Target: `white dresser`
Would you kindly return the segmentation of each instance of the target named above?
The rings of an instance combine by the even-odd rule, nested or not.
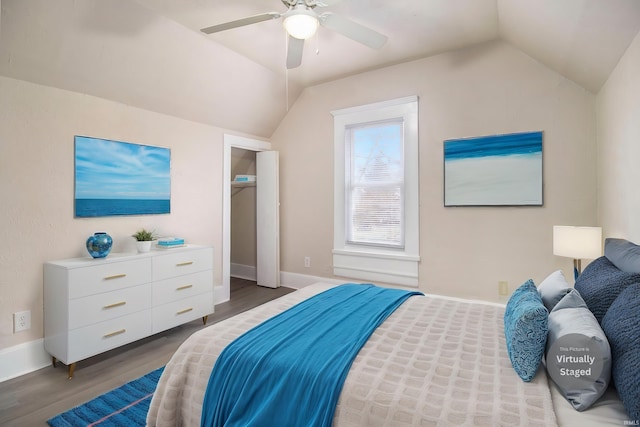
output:
[[[44,264],[44,349],[52,356],[54,367],[57,359],[69,366],[69,379],[74,375],[75,362],[199,318],[205,319],[214,311],[213,248],[189,245],[181,248],[161,249],[141,254],[111,254],[103,259],[79,258],[48,262]]]

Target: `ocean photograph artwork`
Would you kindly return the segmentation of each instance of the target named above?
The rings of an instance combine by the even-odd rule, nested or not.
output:
[[[162,147],[149,146],[82,136],[75,136],[75,217],[96,217],[118,215],[170,214],[170,149]]]
[[[507,206],[524,205],[541,206],[543,202],[542,132],[527,132],[462,139],[448,140],[444,141],[444,206]]]

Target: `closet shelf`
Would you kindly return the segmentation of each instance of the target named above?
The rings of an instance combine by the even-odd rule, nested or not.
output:
[[[256,181],[231,181],[231,187],[232,191],[231,196],[233,196],[237,194],[245,188],[254,187],[256,187]]]
[[[256,187],[256,182],[254,181],[232,181],[231,183],[231,187],[234,188]]]

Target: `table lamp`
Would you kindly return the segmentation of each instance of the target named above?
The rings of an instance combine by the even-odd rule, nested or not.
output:
[[[565,226],[553,226],[553,251],[554,255],[573,258],[574,266],[574,277],[576,280],[581,271],[581,259],[595,259],[601,256],[602,252],[602,231],[601,227]]]

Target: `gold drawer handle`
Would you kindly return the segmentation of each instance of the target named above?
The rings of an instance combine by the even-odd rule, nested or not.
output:
[[[126,329],[120,329],[120,330],[105,334],[103,337],[106,338],[112,337],[126,332]]]
[[[182,262],[175,265],[178,267],[192,265],[193,263],[193,261],[186,261],[188,262]]]
[[[126,277],[126,274],[122,273],[124,274],[120,274],[104,277],[104,280],[111,280],[115,279],[122,278]]]
[[[181,286],[175,289],[178,291],[188,289],[193,287],[193,285],[192,284],[188,284],[186,285]]]
[[[186,308],[188,309],[184,309],[177,312],[176,314],[179,315],[189,312],[193,310],[193,308]]]
[[[104,309],[108,309],[113,308],[127,304],[126,303],[126,301],[121,301],[116,303],[110,304],[103,306]]]

